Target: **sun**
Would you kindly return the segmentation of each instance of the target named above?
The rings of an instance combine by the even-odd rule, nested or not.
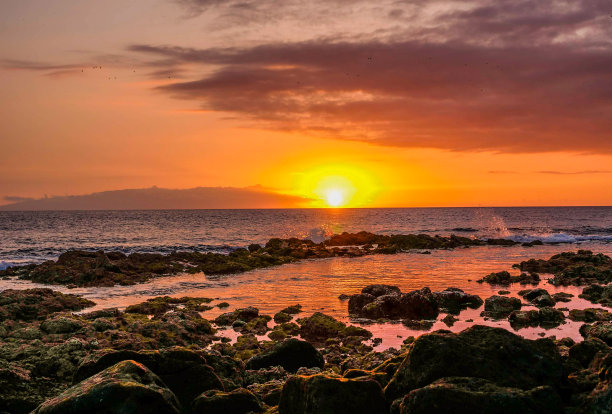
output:
[[[326,191],[325,199],[326,203],[331,207],[338,207],[342,206],[345,202],[345,197],[343,192],[339,189],[330,189]]]

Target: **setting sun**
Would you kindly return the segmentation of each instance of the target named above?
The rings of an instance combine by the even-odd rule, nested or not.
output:
[[[344,203],[344,196],[342,191],[337,189],[330,189],[332,190],[328,190],[326,197],[326,201],[329,206],[334,207],[339,207],[343,205]]]

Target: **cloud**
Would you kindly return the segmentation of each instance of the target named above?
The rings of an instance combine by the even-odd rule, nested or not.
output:
[[[277,193],[260,186],[254,186],[245,188],[223,187],[200,187],[189,189],[167,189],[154,187],[145,189],[130,189],[101,192],[83,195],[61,196],[53,196],[40,199],[33,199],[21,197],[4,197],[5,201],[10,201],[14,204],[0,206],[0,210],[20,210],[24,211],[41,210],[129,210],[152,209],[195,209],[258,208],[285,208],[302,207],[308,203],[311,199]]]
[[[3,199],[8,202],[15,203],[33,200],[35,199],[29,197],[13,196],[4,196]]]
[[[384,41],[338,42],[322,40],[294,43],[275,43],[246,48],[193,49],[167,46],[133,45],[131,51],[161,57],[175,65],[199,65],[216,68],[209,76],[168,84],[157,89],[176,98],[196,101],[203,109],[238,114],[256,127],[321,135],[332,138],[361,140],[380,145],[407,147],[430,147],[461,151],[476,150],[512,152],[568,151],[612,153],[609,131],[612,130],[612,83],[609,76],[612,71],[612,54],[608,48],[580,48],[562,44],[504,47],[469,44],[457,42],[427,43],[420,41]]]

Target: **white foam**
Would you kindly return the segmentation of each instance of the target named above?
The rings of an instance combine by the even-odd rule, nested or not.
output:
[[[573,235],[565,233],[552,233],[548,234],[543,234],[527,235],[529,234],[507,236],[507,238],[516,242],[531,242],[537,240],[539,240],[545,243],[573,243],[589,241],[593,241],[612,242],[612,235]]]

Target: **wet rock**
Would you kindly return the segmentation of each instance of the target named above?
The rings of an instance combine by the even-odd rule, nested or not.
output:
[[[399,412],[409,414],[481,413],[513,414],[517,413],[526,414],[555,414],[563,412],[562,401],[550,386],[546,386],[525,390],[515,388],[501,387],[484,379],[464,377],[451,377],[438,380],[433,383],[422,388],[416,389],[407,394],[399,403]]]
[[[537,285],[540,281],[540,276],[536,273],[522,273],[517,276],[513,276],[507,271],[493,272],[476,282],[481,283],[485,282],[490,284],[499,285],[509,285],[512,283],[529,284],[533,284]]]
[[[316,414],[323,413],[346,414],[380,414],[387,413],[388,409],[380,384],[371,379],[355,379],[337,378],[321,374],[312,376],[295,376],[290,378],[283,387],[278,409],[279,414]]]
[[[569,319],[576,321],[580,321],[589,323],[599,321],[612,321],[612,313],[602,309],[596,308],[588,308],[584,309],[573,309],[569,311]]]
[[[447,314],[442,320],[448,327],[452,327],[456,321],[460,320],[459,319],[450,314]]]
[[[502,318],[508,316],[512,311],[521,309],[521,301],[517,298],[501,296],[491,296],[485,300],[484,311],[485,309],[484,315],[491,316],[497,318]]]
[[[499,290],[498,293],[498,295],[507,295],[511,293],[510,291],[506,290]]]
[[[198,397],[193,401],[192,412],[195,414],[227,414],[232,413],[239,414],[256,413],[263,412],[264,408],[258,398],[250,391],[244,388],[240,388],[229,392],[225,392],[213,390],[204,393]]]
[[[555,302],[570,302],[572,297],[574,297],[574,295],[569,293],[563,292],[560,292],[553,294],[552,297]]]
[[[212,309],[212,307],[204,305],[213,301],[212,299],[206,298],[198,298],[190,297],[174,298],[165,296],[152,298],[142,303],[128,306],[125,310],[126,313],[135,313],[147,315],[157,315],[165,313],[180,306],[182,308],[195,311],[200,312]]]
[[[585,324],[580,327],[579,331],[582,336],[587,339],[591,337],[600,339],[605,342],[608,346],[612,346],[612,322],[596,322],[592,324]]]
[[[585,287],[579,297],[587,300],[593,303],[597,303],[608,307],[612,307],[612,284],[605,286],[597,285],[596,284]]]
[[[483,300],[478,296],[465,293],[463,290],[451,287],[439,292],[434,292],[433,295],[441,308],[452,314],[457,314],[462,310],[469,308],[476,309],[483,305]]]
[[[598,283],[606,284],[612,282],[612,258],[603,254],[595,254],[588,250],[580,250],[577,252],[565,252],[553,256],[548,260],[539,260],[531,259],[514,266],[522,270],[554,274],[554,278],[551,279],[551,284],[564,286],[569,285],[582,285]]]
[[[364,293],[352,296],[349,302],[349,314],[370,319],[386,318],[393,319],[421,320],[430,319],[435,319],[439,312],[438,303],[428,287],[418,290],[402,294],[398,294],[394,289],[392,294],[381,295],[377,297],[368,293]],[[377,293],[381,293],[383,289],[377,288],[379,290],[371,290]]]
[[[538,307],[549,307],[555,305],[555,301],[545,289],[537,288],[539,289],[523,290],[518,293],[526,300]]]
[[[329,338],[336,338],[341,336],[346,326],[345,324],[337,320],[332,317],[319,312],[317,312],[307,318],[302,318],[297,321],[300,326],[300,334],[305,340],[316,342],[323,342]]]
[[[301,367],[317,367],[322,368],[324,364],[323,356],[310,343],[296,339],[289,339],[276,344],[272,349],[262,354],[252,357],[246,364],[247,369],[258,369],[273,366],[281,366],[286,370],[290,372],[295,372]]]
[[[400,295],[401,293],[399,287],[395,286],[388,285],[382,284],[376,284],[367,286],[362,289],[361,294],[368,294],[377,297],[385,295]]]
[[[561,387],[565,381],[564,372],[561,359],[553,341],[548,339],[542,339],[534,341],[528,340],[500,328],[476,325],[457,334],[441,331],[423,335],[418,338],[410,345],[408,353],[385,390],[388,401],[393,401],[415,389],[424,387],[441,378],[453,376],[465,376],[485,379],[500,386],[524,389],[529,389],[544,385],[549,385],[556,389]]]
[[[302,307],[300,304],[296,304],[296,305],[289,306],[280,311],[280,312],[291,315],[295,315],[301,313],[302,311]]]
[[[44,288],[38,288],[34,289],[18,290],[8,289],[0,292],[0,321],[8,320],[17,321],[31,321],[44,319],[52,313],[70,311],[77,311],[95,305],[95,303],[86,299],[70,294],[65,294]]]
[[[107,353],[84,362],[75,373],[73,382],[76,383],[121,361],[132,360],[144,365],[163,380],[166,385],[178,398],[184,409],[188,409],[196,396],[207,390],[216,389],[224,390],[224,386],[212,367],[207,364],[206,356],[201,353],[184,348],[172,348],[167,350],[157,351],[118,351]]]
[[[511,325],[514,329],[518,329],[529,326],[540,326],[546,329],[550,329],[564,323],[565,318],[564,314],[560,310],[549,307],[543,307],[538,310],[522,311],[514,311],[509,315],[508,319]]]
[[[181,406],[175,396],[156,375],[141,364],[129,360],[121,362],[70,388],[58,396],[47,401],[34,410],[32,414],[75,413],[141,413],[178,414]]]
[[[291,321],[293,317],[291,315],[284,312],[279,312],[274,315],[274,322],[278,323],[278,324],[287,322]]]
[[[351,296],[346,294],[342,294],[338,296],[338,299],[342,301],[344,301],[350,299]]]
[[[215,324],[222,326],[229,326],[237,321],[241,321],[245,323],[249,322],[255,319],[259,316],[259,309],[252,307],[246,307],[248,308],[237,309],[232,312],[223,313],[217,317],[214,321]]]

